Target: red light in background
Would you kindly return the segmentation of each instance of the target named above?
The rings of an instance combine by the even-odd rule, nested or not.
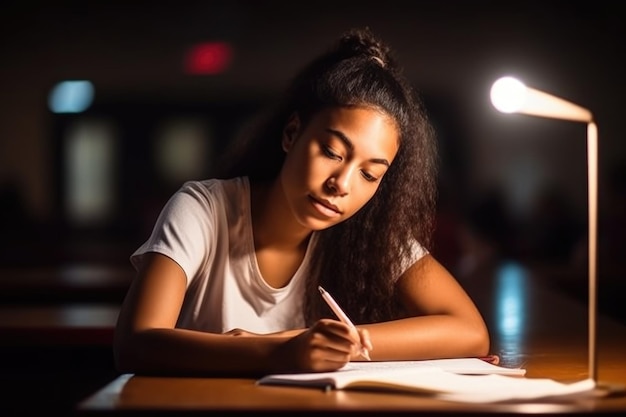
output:
[[[232,57],[232,49],[229,43],[222,42],[208,42],[193,46],[188,52],[185,58],[185,72],[190,74],[201,75],[212,75],[222,73],[229,67]]]

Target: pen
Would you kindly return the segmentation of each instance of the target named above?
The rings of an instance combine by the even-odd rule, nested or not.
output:
[[[318,286],[318,290],[319,290],[323,298],[329,306],[342,322],[352,328],[356,329],[356,327],[335,301],[330,294],[326,291],[320,286]],[[367,360],[371,360],[368,350],[361,345],[361,355],[367,359]]]

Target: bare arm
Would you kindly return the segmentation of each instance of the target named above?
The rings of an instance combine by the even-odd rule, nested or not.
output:
[[[332,320],[321,320],[309,329],[274,335],[256,335],[244,332],[234,332],[227,334],[219,334],[179,329],[175,328],[186,290],[186,278],[183,271],[176,262],[163,255],[151,253],[146,255],[141,269],[133,282],[123,303],[115,330],[114,352],[117,368],[123,372],[173,374],[198,373],[254,373],[258,372],[332,370],[343,366],[356,351],[355,335],[342,323]]]
[[[368,330],[374,349],[370,352],[373,360],[415,360],[432,358],[484,356],[489,352],[489,335],[482,317],[473,302],[458,283],[443,266],[428,254],[410,268],[398,281],[399,289],[404,306],[412,317],[399,320],[362,326]]]

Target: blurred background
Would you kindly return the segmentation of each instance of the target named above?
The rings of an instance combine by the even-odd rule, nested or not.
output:
[[[18,308],[80,304],[113,306],[104,320],[111,321],[133,274],[127,257],[146,239],[164,202],[185,180],[205,178],[222,149],[261,107],[277,97],[292,75],[344,31],[355,26],[368,26],[393,47],[408,76],[426,104],[438,133],[441,160],[439,212],[434,253],[460,280],[479,279],[482,265],[513,260],[541,269],[551,285],[584,302],[587,274],[587,197],[586,128],[585,124],[498,113],[489,102],[489,88],[499,76],[514,75],[533,87],[577,103],[593,112],[600,133],[599,240],[600,309],[618,319],[626,320],[618,293],[625,288],[623,266],[626,205],[626,147],[622,124],[626,91],[625,13],[618,2],[603,0],[573,2],[552,0],[504,1],[417,0],[413,1],[319,0],[313,2],[259,1],[6,1],[0,7],[0,300],[6,316],[15,317]]]

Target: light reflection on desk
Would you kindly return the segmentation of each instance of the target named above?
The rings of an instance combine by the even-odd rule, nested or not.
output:
[[[494,312],[492,320],[495,324],[495,331],[500,344],[500,356],[505,360],[511,357],[519,357],[520,351],[525,334],[528,316],[526,308],[528,301],[527,297],[528,275],[521,266],[513,262],[505,262],[495,270],[494,295],[493,299],[494,305]]]

